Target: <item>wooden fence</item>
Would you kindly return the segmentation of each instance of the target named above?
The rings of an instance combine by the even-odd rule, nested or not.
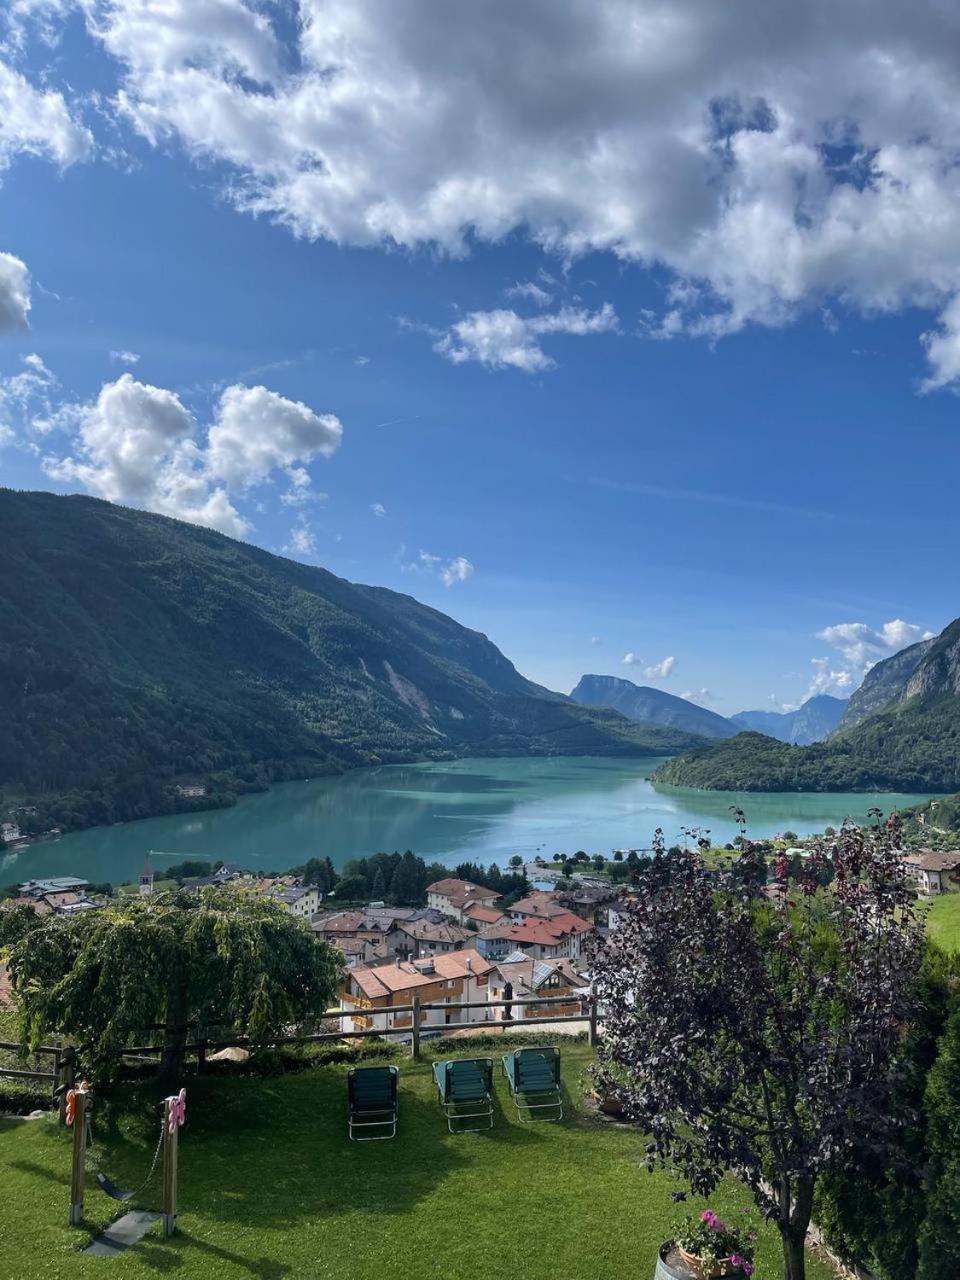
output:
[[[482,1035],[511,1028],[547,1027],[560,1021],[584,1023],[591,1046],[597,1043],[597,1003],[593,994],[574,1001],[568,993],[564,996],[492,1001],[452,1002],[421,1002],[416,995],[409,1005],[374,1006],[369,1010],[332,1009],[324,1012],[321,1020],[342,1022],[353,1017],[403,1016],[404,1024],[380,1029],[342,1030],[278,1037],[265,1042],[238,1036],[220,1040],[197,1036],[187,1044],[187,1053],[195,1056],[201,1069],[208,1054],[229,1047],[261,1048],[327,1043],[350,1039],[410,1038],[412,1059],[420,1060],[422,1036],[469,1030]],[[51,1070],[13,1068],[0,1061],[0,1076],[50,1082],[52,1095],[59,1097],[62,1116],[66,1090],[74,1085],[79,1071],[78,1052],[74,1047],[47,1045],[34,1050],[35,1059],[48,1056],[52,1059]],[[476,1009],[510,1011],[505,1018],[492,1021],[465,1021],[434,1023],[425,1021],[431,1012],[463,1012]],[[163,1052],[161,1044],[144,1044],[124,1048],[124,1057],[150,1058]],[[551,1015],[512,1019],[512,1010],[535,1005],[537,1014],[549,1006],[564,1006],[564,1012]],[[18,1043],[0,1041],[0,1050],[19,1051],[21,1047]],[[573,1005],[580,1007],[577,1013],[565,1012]]]

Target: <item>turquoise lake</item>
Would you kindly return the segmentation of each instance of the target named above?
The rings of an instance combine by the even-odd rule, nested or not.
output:
[[[233,809],[157,818],[69,834],[56,841],[38,843],[0,858],[0,886],[42,876],[73,874],[95,881],[126,882],[136,879],[148,853],[156,870],[187,857],[220,858],[252,868],[287,869],[312,856],[330,856],[337,866],[354,857],[376,852],[411,849],[422,857],[452,865],[465,860],[505,863],[515,853],[526,858],[581,849],[608,854],[614,847],[648,847],[655,829],[662,826],[669,844],[679,840],[683,826],[710,828],[715,843],[724,843],[736,834],[729,808],[739,804],[747,813],[749,833],[759,837],[790,829],[800,835],[838,824],[846,815],[862,820],[873,805],[887,809],[920,802],[928,795],[725,793],[655,786],[648,779],[659,759],[549,758],[475,759],[366,769],[339,777],[278,785],[265,793],[243,797]]]

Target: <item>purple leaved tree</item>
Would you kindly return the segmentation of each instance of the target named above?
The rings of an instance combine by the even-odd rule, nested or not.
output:
[[[666,853],[660,831],[652,864],[641,878],[635,902],[596,957],[595,976],[603,1014],[598,1081],[648,1133],[647,1165],[672,1167],[699,1194],[708,1195],[729,1170],[749,1187],[762,1213],[776,1223],[782,1239],[786,1280],[804,1280],[804,1246],[817,1178],[825,1169],[846,1169],[855,1177],[855,1153],[883,1151],[901,1122],[890,1107],[903,1031],[913,1008],[923,940],[899,849],[899,821],[894,817],[884,824],[876,810],[866,831],[850,823],[806,859],[791,890],[787,858],[775,863],[773,890],[765,890],[766,861],[746,838],[739,856],[719,870],[706,867],[701,849]]]

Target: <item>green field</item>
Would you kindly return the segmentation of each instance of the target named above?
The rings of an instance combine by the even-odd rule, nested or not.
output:
[[[327,1066],[273,1078],[199,1079],[189,1084],[188,1121],[181,1140],[180,1234],[166,1243],[155,1226],[138,1247],[111,1261],[77,1253],[89,1237],[85,1230],[67,1228],[69,1139],[52,1118],[22,1122],[0,1119],[0,1275],[5,1280],[85,1280],[89,1277],[256,1277],[262,1280],[413,1280],[431,1276],[451,1280],[652,1280],[656,1251],[679,1212],[669,1194],[677,1184],[641,1169],[643,1139],[630,1129],[598,1121],[582,1106],[589,1049],[573,1045],[563,1051],[567,1115],[561,1124],[520,1125],[501,1076],[498,1081],[495,1127],[487,1133],[450,1136],[434,1099],[429,1066],[401,1062],[400,1125],[395,1142],[350,1143],[345,1124],[345,1066]],[[124,1111],[102,1105],[94,1119],[96,1159],[122,1185],[133,1186],[145,1177],[159,1129],[146,1119],[157,1093],[142,1084],[123,1092]],[[119,1208],[90,1182],[86,1206],[91,1225],[105,1225]],[[778,1240],[765,1233],[757,1280],[775,1280],[781,1273]],[[748,1201],[732,1183],[712,1203],[728,1214]],[[158,1180],[133,1204],[157,1208]],[[834,1272],[812,1259],[809,1280],[827,1280]]]
[[[928,936],[944,950],[950,952],[960,952],[960,893],[948,892],[935,899],[926,911],[926,926]]]

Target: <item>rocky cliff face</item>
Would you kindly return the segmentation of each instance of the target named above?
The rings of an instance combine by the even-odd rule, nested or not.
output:
[[[926,699],[948,694],[960,694],[960,619],[953,621],[935,640],[923,643],[926,647],[919,663],[906,681],[900,700],[918,697]]]
[[[866,675],[860,687],[849,699],[839,727],[841,731],[849,729],[904,697],[909,683],[929,650],[936,644],[937,640],[926,640],[909,647],[875,665]]]

